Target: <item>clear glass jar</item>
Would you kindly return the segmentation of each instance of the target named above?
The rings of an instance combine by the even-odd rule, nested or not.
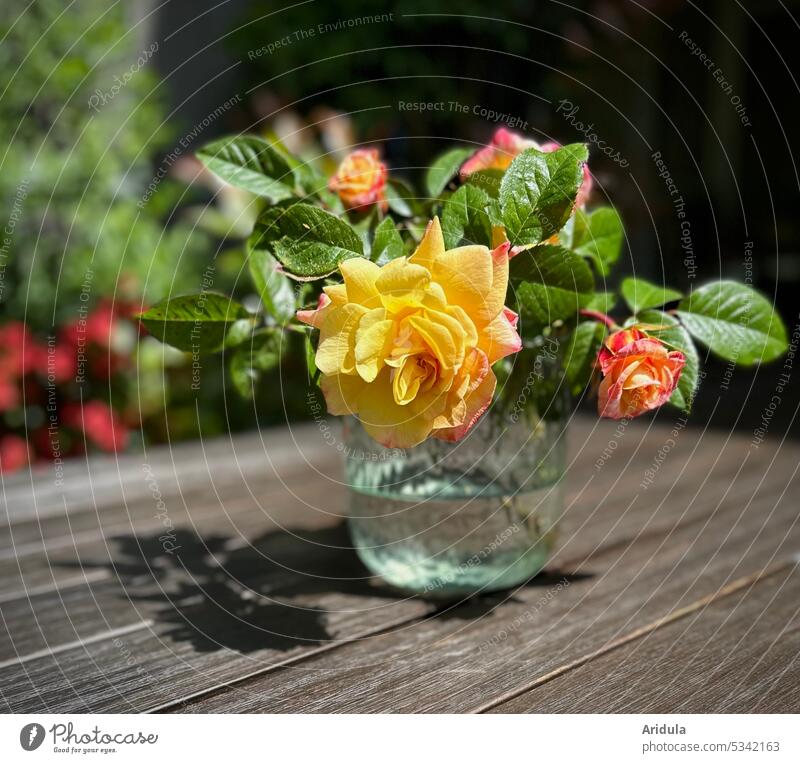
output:
[[[515,355],[513,367],[497,384],[500,391],[490,409],[460,443],[448,443],[433,438],[410,450],[385,449],[370,438],[355,417],[345,420],[345,478],[350,490],[349,528],[355,548],[365,565],[389,584],[405,592],[438,598],[448,598],[508,588],[526,581],[542,570],[554,545],[557,521],[563,512],[562,484],[565,465],[565,431],[569,410],[568,397],[554,345],[542,340],[538,346]]]

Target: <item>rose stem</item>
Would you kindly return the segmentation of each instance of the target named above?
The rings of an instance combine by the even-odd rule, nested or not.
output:
[[[580,315],[603,323],[612,331],[618,328],[617,325],[611,317],[599,311],[587,309],[580,309],[579,312]]]

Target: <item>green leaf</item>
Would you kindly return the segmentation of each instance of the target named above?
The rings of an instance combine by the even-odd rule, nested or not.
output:
[[[261,138],[253,136],[239,136],[232,138],[225,138],[208,144],[197,152],[197,156],[206,167],[228,183],[269,199],[274,203],[293,196],[294,177],[290,166],[283,154]]]
[[[409,217],[413,216],[413,211],[411,205],[414,199],[414,194],[412,189],[395,179],[387,183],[385,187],[385,195],[390,209],[397,214],[404,217]]]
[[[236,322],[249,316],[245,308],[224,295],[213,292],[200,293],[174,297],[160,302],[138,316],[149,332],[159,340],[180,350],[188,352],[206,352],[218,350],[224,343],[228,332]]]
[[[374,239],[372,245],[372,258],[377,264],[382,265],[392,260],[404,255],[405,250],[403,241],[391,217],[385,217],[378,225],[375,230]]]
[[[681,292],[656,285],[642,279],[629,277],[624,279],[621,285],[621,292],[631,310],[635,313],[662,305],[679,299],[683,296]]]
[[[647,310],[639,314],[630,324],[641,326],[644,331],[665,343],[669,350],[678,350],[684,354],[686,361],[677,386],[670,399],[671,404],[689,413],[698,383],[700,359],[691,337],[684,327],[672,316],[661,311],[653,310]]]
[[[239,394],[248,399],[253,397],[255,385],[259,382],[263,374],[277,366],[280,362],[283,337],[278,333],[269,330],[258,332],[253,335],[250,342],[238,348],[232,353],[229,365],[229,372],[232,381]]]
[[[289,274],[301,278],[321,278],[333,272],[342,260],[363,255],[363,247],[360,237],[346,222],[319,208],[308,204],[298,203],[286,208],[269,208],[260,215],[248,243],[250,250],[267,249],[275,255]]]
[[[351,227],[358,234],[362,244],[363,255],[367,258],[371,258],[372,239],[380,217],[380,214],[377,205],[373,205],[371,209],[357,222],[350,222]]]
[[[236,320],[230,326],[219,349],[226,350],[236,347],[247,341],[250,341],[257,318],[253,315],[248,315],[248,317]]]
[[[318,371],[315,360],[316,350],[315,342],[318,341],[318,332],[306,331],[304,339],[304,344],[305,356],[309,378],[309,381],[316,382],[318,378]]]
[[[502,182],[505,175],[505,171],[497,169],[489,169],[487,170],[480,170],[475,172],[468,176],[468,183],[481,189],[491,197],[496,199],[499,198]]]
[[[465,160],[474,153],[474,149],[468,148],[453,148],[437,157],[428,169],[426,174],[425,185],[431,199],[437,198],[443,191],[450,180],[454,177]]]
[[[786,330],[783,322],[765,297],[745,285],[732,281],[719,281],[701,287],[679,303],[678,312],[681,321],[690,334],[721,358],[743,365],[752,365],[773,360],[785,353],[788,347]]]
[[[287,273],[299,279],[306,279],[313,280],[326,277],[335,271],[339,264],[346,259],[362,255],[351,250],[314,241],[303,240],[299,241],[285,238],[274,243],[274,250],[277,257],[285,268]]]
[[[499,200],[490,196],[489,197],[489,202],[487,210],[492,228],[493,226],[503,227],[502,215]]]
[[[475,244],[491,246],[492,225],[487,210],[490,203],[490,197],[478,187],[468,184],[459,188],[445,203],[442,214],[441,223],[446,249],[452,249],[464,244]]]
[[[518,283],[518,296],[525,313],[542,325],[548,325],[557,320],[575,319],[580,309],[585,307],[594,298],[594,281],[591,270],[584,259],[563,247],[546,245],[522,252],[510,260],[510,275],[512,282]]]
[[[296,184],[308,194],[319,196],[321,192],[327,190],[328,177],[309,162],[301,160],[290,152],[280,142],[276,141],[271,144],[274,150],[278,152],[291,170]]]
[[[278,264],[274,257],[267,251],[263,249],[253,249],[249,251],[248,262],[252,280],[260,296],[266,312],[274,318],[279,324],[285,324],[294,316],[296,305],[294,289],[289,279],[278,271]]]
[[[608,207],[602,207],[589,213],[577,208],[564,229],[568,236],[560,237],[560,242],[580,255],[591,259],[601,275],[608,275],[612,265],[619,259],[624,239],[624,230],[621,219],[615,209]]]
[[[565,377],[569,391],[574,396],[579,396],[583,391],[589,382],[596,366],[596,359],[604,338],[606,329],[602,323],[591,321],[586,321],[578,324],[571,334],[564,350]]]
[[[515,245],[536,244],[559,231],[567,221],[573,208],[578,189],[582,181],[582,168],[588,156],[585,144],[571,144],[551,153],[544,153],[534,149],[526,149],[516,157],[506,172],[500,187],[500,198],[503,220],[509,240]]]
[[[344,205],[338,195],[334,192],[330,191],[326,186],[317,191],[316,195],[328,210],[337,214],[344,214],[346,211]]]

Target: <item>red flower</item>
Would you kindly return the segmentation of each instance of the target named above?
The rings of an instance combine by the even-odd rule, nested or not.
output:
[[[76,403],[68,404],[63,407],[62,421],[65,425],[83,432],[87,439],[105,451],[114,452],[124,449],[127,444],[129,434],[127,428],[115,414],[110,407],[100,400],[90,400],[82,405]]]
[[[0,377],[0,412],[4,412],[14,408],[20,403],[20,394],[18,385],[16,381],[7,377]]]
[[[86,336],[87,340],[106,348],[110,346],[116,315],[111,303],[104,301],[86,318]]]
[[[7,474],[17,470],[29,463],[30,457],[28,446],[25,440],[17,435],[8,434],[0,437],[0,473]]]
[[[68,343],[60,342],[53,347],[48,348],[46,374],[48,377],[52,375],[54,381],[59,384],[68,382],[75,377],[77,369],[77,362],[75,348]]]
[[[92,343],[106,348],[110,345],[116,314],[109,301],[103,301],[95,310],[82,319],[73,321],[68,324],[62,329],[61,334],[63,340],[75,345]]]
[[[24,322],[11,322],[0,327],[0,377],[8,378],[9,377],[18,378],[41,368],[45,359],[45,349],[33,339]]]

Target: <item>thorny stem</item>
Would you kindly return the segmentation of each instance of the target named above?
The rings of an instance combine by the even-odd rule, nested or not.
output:
[[[580,309],[579,314],[585,317],[602,322],[611,330],[613,331],[619,328],[618,326],[611,317],[602,312],[588,309]]]

